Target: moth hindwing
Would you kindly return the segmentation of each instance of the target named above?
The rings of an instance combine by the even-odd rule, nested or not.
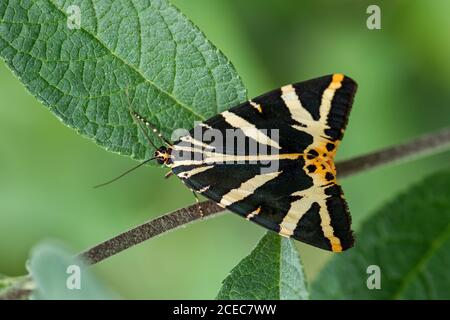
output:
[[[170,151],[170,160],[164,161],[186,185],[222,206],[283,236],[290,237],[323,249],[339,252],[352,247],[354,241],[351,229],[351,218],[341,188],[337,183],[334,159],[339,144],[343,136],[357,86],[353,80],[341,74],[334,74],[298,83],[284,86],[219,114],[200,124],[174,143]]]

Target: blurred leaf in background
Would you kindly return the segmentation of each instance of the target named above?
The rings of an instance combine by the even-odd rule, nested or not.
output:
[[[52,242],[44,242],[36,246],[32,251],[28,267],[36,289],[32,292],[31,299],[42,300],[99,300],[116,299],[119,297],[106,289],[92,273],[84,262],[74,257],[72,253],[60,243]]]
[[[396,197],[376,212],[374,216],[365,221],[357,236],[358,244],[355,248],[333,258],[313,284],[312,297],[319,299],[450,299],[450,249],[450,199],[448,195],[450,188],[450,170],[432,174],[419,184],[409,189],[400,196]],[[372,287],[371,273],[379,272],[378,288]]]
[[[359,89],[345,137],[338,154],[341,159],[400,142],[417,135],[448,125],[450,117],[450,71],[449,19],[445,13],[450,11],[450,2],[422,0],[407,4],[395,1],[381,1],[382,30],[366,29],[367,9],[371,1],[294,1],[272,2],[225,0],[204,0],[188,1],[174,0],[174,4],[180,8],[233,63],[252,97],[287,83],[299,81],[333,72],[344,72],[359,82]],[[24,264],[29,250],[40,238],[57,237],[80,250],[161,213],[193,203],[192,195],[178,180],[163,180],[164,171],[157,168],[144,168],[119,183],[95,192],[92,186],[133,165],[133,161],[107,152],[62,125],[33,98],[5,66],[0,64],[0,270],[5,274],[16,275],[25,274]],[[195,224],[129,250],[94,268],[123,298],[214,298],[227,274],[249,252],[264,233],[263,229],[234,215],[229,214]],[[372,210],[398,191],[450,162],[450,153],[398,166],[384,168],[342,181],[356,228]],[[303,245],[298,245],[307,275],[312,280],[331,254]]]

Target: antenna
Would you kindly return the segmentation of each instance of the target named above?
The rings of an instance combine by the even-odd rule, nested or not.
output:
[[[156,150],[160,149],[153,143],[153,142],[150,138],[145,129],[144,125],[150,128],[153,132],[157,134],[159,138],[165,142],[171,148],[171,144],[159,133],[157,129],[144,118],[132,110],[132,104],[129,97],[128,92],[128,88],[125,89],[125,94],[127,98],[129,111],[134,120],[138,125],[151,146]],[[118,180],[129,173],[137,169],[147,163],[157,158],[153,157],[148,159],[133,167],[125,172],[114,178],[104,183],[94,186],[94,188],[99,188],[110,184]]]
[[[114,182],[131,172],[137,169],[147,163],[155,159],[155,157],[151,157],[153,158],[148,159],[133,167],[125,172],[114,178],[104,183],[94,186],[94,189],[96,189],[110,184]]]
[[[169,147],[173,146],[172,145],[168,140],[163,137],[163,136],[156,127],[143,117],[133,110],[131,106],[132,104],[129,97],[128,93],[128,89],[125,89],[125,93],[128,101],[129,109],[130,113],[135,121],[137,122],[149,143],[156,149],[158,149],[158,148],[152,141],[146,131],[144,127],[144,125],[150,129]]]

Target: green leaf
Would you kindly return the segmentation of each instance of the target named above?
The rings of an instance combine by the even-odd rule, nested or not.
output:
[[[32,296],[33,299],[59,299],[64,300],[93,299],[113,299],[117,297],[104,287],[88,269],[88,267],[83,262],[76,258],[65,248],[59,244],[49,243],[44,243],[39,245],[32,250],[31,256],[28,267],[36,288]]]
[[[373,217],[365,222],[358,233],[355,247],[347,252],[335,256],[312,285],[312,297],[319,299],[450,299],[450,199],[449,195],[450,185],[450,171],[444,171],[429,177],[379,210]],[[367,282],[371,285],[375,284],[374,271],[366,269],[371,265],[380,267],[380,289],[368,289]]]
[[[273,232],[268,232],[260,241],[255,249],[235,267],[231,271],[229,276],[223,281],[223,285],[218,294],[217,299],[253,299],[257,300],[280,299],[308,299],[308,292],[306,286],[306,281],[297,251],[291,240],[284,238]]]
[[[128,90],[133,109],[153,123],[169,138],[176,128],[191,129],[195,120],[203,120],[246,99],[246,91],[238,75],[227,58],[205,38],[204,34],[174,7],[164,0],[138,0],[122,1],[106,0],[86,1],[38,0],[34,1],[2,0],[0,4],[0,55],[31,93],[35,96],[66,124],[107,149],[140,159],[144,158],[153,152],[144,137],[140,134],[129,113],[129,103],[124,91]],[[69,29],[77,23],[75,5],[80,9],[81,24],[79,29]],[[154,137],[154,143],[162,143]]]

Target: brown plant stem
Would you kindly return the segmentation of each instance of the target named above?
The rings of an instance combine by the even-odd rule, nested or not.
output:
[[[170,231],[200,219],[205,219],[225,210],[214,202],[209,200],[183,208],[177,210],[146,222],[136,227],[124,232],[93,247],[79,254],[79,257],[91,264],[95,264],[120,252],[131,247],[163,233]],[[199,213],[200,206],[203,213],[203,218]]]
[[[340,162],[336,164],[338,177],[341,178],[360,173],[377,167],[383,165],[396,163],[401,160],[410,160],[414,158],[422,157],[431,153],[435,153],[444,150],[450,146],[450,128],[445,128],[430,134],[426,134],[420,137],[404,143],[390,147],[371,153]]]

